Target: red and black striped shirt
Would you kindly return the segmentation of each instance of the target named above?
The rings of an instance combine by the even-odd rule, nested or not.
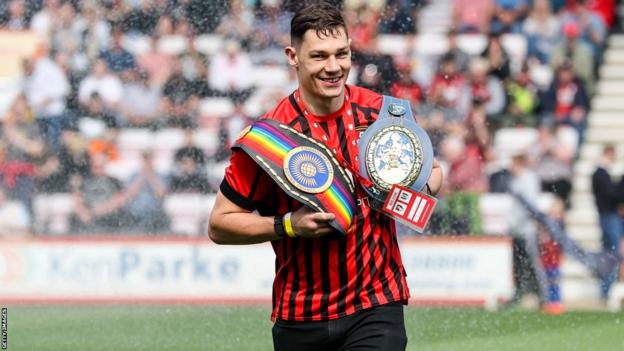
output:
[[[338,239],[329,237],[313,238],[285,238],[271,242],[276,255],[275,267],[276,274],[273,286],[273,306],[272,319],[299,321],[325,320],[339,318],[370,307],[397,301],[407,302],[409,294],[393,221],[386,216],[369,208],[366,195],[361,187],[357,187],[358,198],[353,230],[346,236]],[[339,111],[327,116],[315,116],[308,112],[299,98],[298,91],[283,99],[275,108],[264,116],[292,126],[296,129],[323,142],[353,168],[357,168],[357,141],[360,132],[376,120],[382,101],[381,95],[357,86],[348,86],[346,90],[345,103]],[[263,216],[281,215],[299,208],[301,204],[286,195],[257,164],[242,151],[238,150],[233,153],[220,191],[230,200],[245,209],[256,210]]]

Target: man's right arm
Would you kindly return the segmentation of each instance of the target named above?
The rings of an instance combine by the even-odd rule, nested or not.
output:
[[[219,190],[209,221],[209,236],[216,244],[252,244],[279,239],[280,237],[275,233],[274,226],[274,217],[263,217],[256,213],[247,210],[237,205],[226,197]]]

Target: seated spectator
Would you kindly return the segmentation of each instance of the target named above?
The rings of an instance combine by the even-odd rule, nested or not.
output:
[[[286,11],[281,10],[279,1],[262,1],[256,16],[253,25],[254,30],[253,35],[251,52],[253,52],[253,57],[255,62],[266,64],[285,63],[285,58],[282,49],[290,44],[290,31],[289,27],[292,14]]]
[[[3,121],[0,140],[0,149],[2,153],[2,160],[0,164],[0,173],[3,179],[3,185],[7,195],[22,202],[28,210],[32,212],[32,201],[34,196],[35,166],[35,161],[43,156],[46,145],[39,132],[37,125],[32,122],[32,115],[23,96],[19,96],[16,100]]]
[[[461,191],[478,193],[487,191],[487,179],[485,171],[485,163],[478,148],[474,144],[467,148],[464,139],[458,136],[452,136],[447,138],[442,142],[441,151],[443,160],[448,164],[448,175],[445,184],[446,192],[452,192]]]
[[[79,101],[83,106],[87,104],[93,93],[97,93],[104,103],[106,108],[110,110],[115,110],[117,109],[123,95],[123,88],[121,80],[114,74],[109,71],[105,62],[101,59],[94,61],[93,72],[84,78],[80,83],[78,94]]]
[[[538,88],[530,79],[529,70],[528,66],[524,66],[520,72],[516,76],[514,80],[507,85],[507,94],[509,102],[507,109],[501,121],[500,126],[504,128],[511,127],[528,127],[532,128],[537,127],[538,122],[536,113],[536,109],[539,103]]]
[[[160,124],[159,118],[161,94],[160,90],[157,86],[150,82],[149,74],[145,71],[134,71],[129,74],[130,79],[123,84],[123,96],[121,99],[119,108],[127,126],[139,128],[143,127],[152,128],[157,128]]]
[[[361,54],[356,61],[363,66],[358,75],[358,85],[384,94],[389,94],[392,83],[397,80],[397,73],[391,56],[384,54]]]
[[[8,2],[7,8],[8,6],[6,18],[2,18],[0,26],[1,29],[12,30],[24,30],[28,29],[28,23],[26,17],[25,6],[23,0],[12,0]]]
[[[349,36],[352,40],[351,50],[355,59],[360,55],[373,54],[378,54],[376,38],[378,34],[379,20],[380,15],[379,10],[375,8],[366,2],[361,2],[357,7],[349,8],[345,11],[346,22],[349,26],[348,30]]]
[[[566,61],[571,62],[578,77],[584,81],[588,94],[592,95],[595,81],[595,76],[594,72],[595,62],[591,48],[584,42],[579,39],[579,26],[574,22],[568,22],[563,27],[564,41],[553,47],[553,53],[551,57],[550,65],[555,69],[560,66]]]
[[[587,124],[586,116],[589,109],[589,100],[583,82],[577,77],[571,62],[567,61],[557,69],[553,83],[542,100],[544,106],[543,110],[546,115],[542,118],[550,119],[552,123],[569,125],[576,129],[579,135],[579,145],[583,143],[585,129]]]
[[[91,120],[96,121],[102,124],[107,128],[112,129],[118,129],[120,125],[119,124],[117,116],[114,112],[107,108],[102,98],[98,92],[93,92],[91,95],[84,108],[84,114],[81,118],[86,118]],[[135,101],[139,104],[139,99]]]
[[[25,237],[31,234],[32,220],[31,215],[22,202],[9,200],[4,189],[0,187],[0,239],[11,238],[20,238]]]
[[[111,44],[109,48],[102,51],[99,56],[106,64],[109,70],[117,74],[123,75],[125,73],[135,68],[136,64],[134,56],[122,47],[122,42],[123,34],[122,30],[118,27],[113,26],[113,30],[111,36]]]
[[[135,34],[151,35],[156,27],[160,14],[157,8],[157,2],[145,0],[140,0],[138,5],[129,11],[127,13],[122,21],[122,25],[125,30],[130,33]]]
[[[49,40],[55,19],[59,18],[59,13],[61,5],[61,0],[45,0],[41,9],[36,13],[35,13],[30,22],[30,29],[41,38],[45,40]]]
[[[66,107],[66,100],[70,92],[70,85],[68,80],[61,68],[55,61],[46,56],[42,56],[34,61],[26,60],[23,62],[24,80],[22,90],[33,113],[40,132],[45,141],[54,149],[58,149],[61,131],[68,118]]]
[[[196,114],[191,107],[191,100],[185,100],[183,95],[173,97],[170,106],[167,106],[163,112],[164,113],[161,119],[162,125],[172,128],[176,128],[189,129],[197,127],[197,118]]]
[[[457,69],[461,72],[467,72],[469,64],[471,58],[470,55],[463,50],[458,46],[457,39],[457,31],[454,29],[450,29],[447,34],[448,48],[444,55],[453,55]]]
[[[528,11],[529,6],[528,5],[527,0],[495,0],[495,4],[494,15],[492,21],[491,28],[493,32],[504,33],[520,33],[522,23]]]
[[[80,3],[81,11],[74,25],[74,31],[78,33],[81,40],[73,58],[72,56],[72,66],[83,74],[85,74],[89,67],[89,63],[95,61],[101,52],[107,47],[110,40],[110,34],[111,30],[110,25],[103,17],[103,10],[99,3],[95,1],[86,1]]]
[[[460,33],[488,33],[490,29],[491,18],[492,18],[494,11],[494,0],[453,0],[453,27],[457,29]]]
[[[240,133],[244,128],[252,123],[254,119],[245,112],[243,102],[239,100],[234,101],[234,112],[225,118],[220,119],[218,137],[219,135],[219,143],[213,158],[217,163],[229,159],[231,152],[231,148],[235,143]]]
[[[88,174],[91,168],[88,146],[88,141],[80,134],[76,125],[69,125],[63,130],[61,147],[58,154],[62,171],[66,179],[68,180],[77,176]]]
[[[479,58],[474,58],[470,64],[468,79],[466,86],[463,93],[461,107],[467,110],[470,109],[463,106],[470,106],[470,103],[477,102],[483,105],[490,121],[494,121],[498,123],[500,116],[506,105],[506,98],[503,85],[497,77],[492,75],[488,75],[488,63],[485,59]]]
[[[541,181],[542,191],[550,192],[563,200],[567,207],[570,205],[569,200],[572,188],[573,164],[575,157],[575,152],[565,143],[559,140],[556,135],[557,129],[562,127],[542,126],[539,130],[539,136],[538,143],[533,146],[529,151],[537,173]]]
[[[254,19],[253,13],[244,0],[232,0],[230,3],[230,9],[229,13],[222,17],[219,25],[215,32],[225,38],[229,38],[240,42],[244,49],[249,49],[254,31],[252,27]]]
[[[193,145],[191,130],[186,130],[186,142],[184,147],[176,151],[174,172],[171,176],[170,186],[169,191],[176,193],[200,193],[205,194],[211,191],[205,169],[206,157],[205,153],[200,149]]]
[[[69,192],[70,188],[67,174],[63,170],[59,157],[53,153],[49,153],[41,158],[36,164],[36,193],[64,193]]]
[[[397,79],[392,84],[390,88],[390,95],[399,98],[409,100],[413,109],[416,109],[420,104],[424,98],[424,92],[420,85],[412,79],[411,71],[413,67],[407,58],[401,58],[397,57],[394,62],[397,70]]]
[[[122,183],[117,179],[110,176],[106,175],[105,169],[108,161],[104,155],[98,155],[92,159],[90,173],[81,177],[77,188],[73,190],[74,200],[74,213],[71,218],[71,230],[75,233],[118,233],[127,230],[127,212],[123,210],[126,200]]]
[[[592,50],[593,56],[598,58],[595,63],[599,64],[601,62],[600,58],[602,55],[607,36],[607,28],[601,17],[588,6],[589,0],[575,0],[577,1],[570,2],[561,15],[563,27],[569,22],[573,22],[577,24],[579,29],[579,39],[589,46]]]
[[[532,8],[528,16],[525,20],[523,25],[522,32],[527,38],[527,57],[537,59],[540,63],[545,64],[549,63],[551,54],[555,45],[559,40],[560,23],[558,18],[554,15],[551,9],[551,5],[549,0],[535,0]]]
[[[131,176],[129,182],[127,183],[125,196],[128,202],[126,208],[130,217],[131,230],[135,232],[152,234],[157,233],[164,233],[168,231],[170,222],[164,209],[163,203],[163,199],[167,191],[166,179],[157,173],[153,165],[153,156],[151,152],[147,152],[142,155],[142,166],[139,172]]]
[[[253,86],[252,75],[253,66],[249,55],[241,51],[239,43],[233,40],[229,40],[225,45],[224,52],[219,52],[214,55],[209,67],[208,80],[210,88],[216,90],[221,94],[233,98],[238,98],[242,96],[248,96]]]
[[[427,100],[431,108],[442,111],[444,116],[445,121],[453,120],[460,121],[464,120],[464,115],[466,111],[458,111],[462,97],[463,90],[466,84],[464,76],[458,70],[455,61],[454,55],[450,54],[441,58],[438,72],[434,77],[429,88]]]
[[[416,29],[416,20],[417,4],[411,1],[388,0],[384,9],[383,9],[379,24],[379,33],[396,34],[413,34]]]
[[[172,56],[163,52],[159,51],[158,44],[160,38],[154,35],[150,37],[150,49],[137,57],[138,68],[144,70],[150,78],[149,85],[155,87],[162,87],[168,79],[171,72],[174,59]]]
[[[489,35],[488,45],[481,54],[481,57],[487,59],[490,65],[489,74],[496,77],[501,81],[505,83],[511,74],[509,56],[504,48],[501,41],[500,34],[494,32]]]

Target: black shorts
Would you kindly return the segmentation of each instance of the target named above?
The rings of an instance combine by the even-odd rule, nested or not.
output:
[[[392,351],[401,351],[405,350],[407,343],[402,303],[397,302],[375,307],[357,312],[351,315],[338,319],[326,321],[296,322],[277,320],[272,330],[275,351],[287,351],[294,350],[298,351],[365,350]]]

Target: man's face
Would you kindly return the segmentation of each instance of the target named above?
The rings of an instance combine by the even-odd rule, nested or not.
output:
[[[321,98],[329,99],[342,97],[346,80],[351,67],[351,54],[349,46],[349,40],[343,28],[339,28],[334,35],[323,36],[319,37],[314,30],[309,30],[305,33],[301,43],[294,48],[287,48],[288,63],[297,67],[298,76],[300,87],[306,95]]]

